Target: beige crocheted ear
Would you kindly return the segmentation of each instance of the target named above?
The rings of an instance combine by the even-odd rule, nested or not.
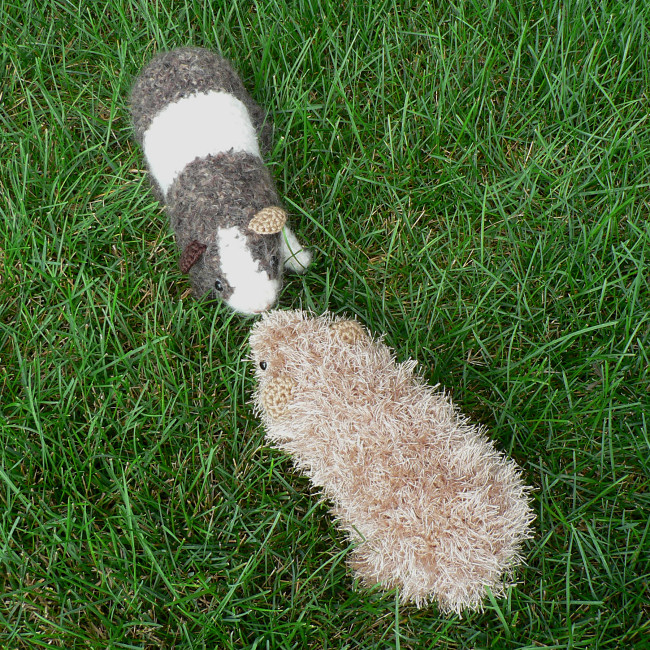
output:
[[[270,380],[262,389],[260,395],[260,401],[263,408],[268,415],[274,419],[282,417],[286,413],[293,394],[294,382],[288,375],[281,375]]]
[[[367,332],[366,331],[361,324],[354,320],[343,320],[335,322],[331,325],[331,329],[335,332],[339,339],[345,343],[352,344],[368,338]]]
[[[249,229],[257,234],[266,235],[279,233],[287,222],[287,213],[281,208],[277,206],[271,206],[262,209],[255,214],[248,225]]]

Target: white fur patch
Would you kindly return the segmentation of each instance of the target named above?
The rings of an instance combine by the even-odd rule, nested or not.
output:
[[[144,134],[143,149],[152,174],[165,194],[174,180],[189,163],[196,159],[232,150],[260,156],[256,132],[245,105],[232,95],[224,92],[211,91],[207,93],[197,93],[170,104],[160,111]]]
[[[268,309],[275,303],[280,289],[280,281],[270,279],[266,271],[260,267],[260,263],[254,260],[247,245],[246,237],[235,227],[218,230],[218,243],[222,270],[227,281],[234,289],[232,294],[226,301],[234,310],[244,313],[259,313]]]
[[[281,234],[281,253],[283,262],[286,269],[295,273],[304,273],[311,262],[312,256],[310,251],[302,246],[294,234],[289,227],[285,226]]]

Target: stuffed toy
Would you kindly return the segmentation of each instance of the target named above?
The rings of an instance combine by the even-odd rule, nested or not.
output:
[[[281,205],[272,177],[263,162],[261,151],[269,152],[271,139],[271,128],[262,109],[250,96],[230,63],[216,54],[200,48],[180,48],[155,56],[137,78],[131,92],[130,107],[136,138],[143,150],[157,196],[165,203],[181,254],[179,264],[182,272],[189,273],[194,295],[221,299],[239,313],[257,313],[269,308],[276,302],[281,286],[283,268],[296,272],[303,272],[310,263],[310,253],[302,248],[287,224],[287,214]]]
[[[293,458],[294,463],[332,504],[331,513],[355,545],[349,556],[349,563],[362,583],[398,588],[400,600],[420,607],[436,600],[443,613],[480,609],[488,587],[495,596],[502,596],[514,569],[521,560],[520,551],[523,540],[531,536],[532,513],[528,501],[529,488],[523,484],[519,467],[495,448],[479,426],[470,423],[457,410],[447,395],[428,385],[414,373],[415,362],[397,363],[389,347],[371,337],[357,321],[338,319],[326,313],[318,318],[302,311],[269,311],[251,328],[250,345],[257,381],[253,402],[264,423],[269,440]]]

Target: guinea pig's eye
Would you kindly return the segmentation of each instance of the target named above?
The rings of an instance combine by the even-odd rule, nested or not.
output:
[[[266,370],[268,366],[267,362],[263,360],[259,362],[259,366],[262,371]]]
[[[221,281],[217,279],[214,284],[215,291],[222,292],[224,288],[222,283]]]

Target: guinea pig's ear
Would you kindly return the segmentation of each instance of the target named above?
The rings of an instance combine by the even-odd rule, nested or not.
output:
[[[252,218],[248,225],[249,229],[257,234],[264,235],[279,233],[287,222],[287,213],[281,208],[277,206],[270,206],[258,211]]]
[[[196,240],[194,240],[188,244],[183,251],[179,260],[179,267],[182,273],[188,273],[190,269],[200,258],[205,251],[207,247],[206,245],[201,243]]]
[[[363,340],[368,340],[368,334],[361,324],[354,320],[340,320],[331,324],[331,329],[342,342],[349,344],[353,344]]]
[[[287,375],[282,374],[270,380],[261,391],[259,397],[259,402],[266,414],[272,418],[276,419],[286,415],[293,395],[294,383],[292,379]]]

